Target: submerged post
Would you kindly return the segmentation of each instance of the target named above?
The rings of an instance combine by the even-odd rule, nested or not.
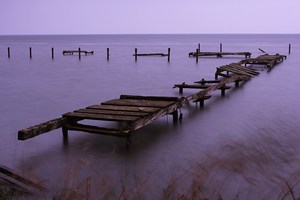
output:
[[[135,61],[137,61],[137,48],[135,48]]]
[[[110,57],[109,52],[109,48],[107,48],[107,61],[109,61],[109,55]]]
[[[170,53],[171,49],[169,47],[168,49],[168,62],[170,62]]]
[[[81,50],[82,49],[78,48],[79,58],[80,61],[81,59]]]
[[[220,43],[220,53],[222,53],[222,43]]]
[[[54,59],[54,50],[53,46],[51,50],[52,54],[52,59]]]
[[[200,54],[200,43],[198,43],[198,48]]]
[[[199,49],[196,49],[196,63],[198,63],[199,53]]]
[[[10,47],[8,47],[8,57],[10,60]]]
[[[289,44],[289,50],[288,52],[290,55],[291,51],[291,44]]]
[[[31,60],[32,58],[32,48],[30,47],[29,50],[29,54]]]

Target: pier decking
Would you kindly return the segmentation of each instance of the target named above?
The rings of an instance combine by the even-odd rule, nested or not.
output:
[[[217,90],[221,90],[221,94],[225,96],[225,91],[232,87],[227,85],[235,82],[235,86],[238,86],[240,81],[246,81],[260,74],[257,70],[242,65],[245,64],[263,64],[268,67],[272,67],[283,60],[286,56],[277,54],[273,55],[264,54],[253,59],[246,59],[239,62],[217,67],[215,74],[215,80],[208,80],[202,79],[191,84],[182,83],[174,85],[174,88],[179,88],[179,92],[183,93],[183,88],[198,89],[199,91],[188,96],[182,97],[147,96],[121,95],[119,99],[113,99],[96,105],[92,105],[87,107],[63,114],[61,118],[54,119],[44,123],[18,131],[18,140],[25,140],[58,128],[62,128],[64,139],[67,139],[69,130],[121,137],[125,137],[128,146],[131,142],[130,137],[132,132],[149,124],[160,117],[169,114],[173,115],[173,121],[177,123],[178,117],[178,110],[190,102],[198,102],[203,106],[205,100],[209,99],[211,94]],[[89,120],[117,122],[115,127],[105,126],[97,126],[85,123]],[[77,123],[82,120],[84,123]],[[223,79],[218,79],[220,75]]]

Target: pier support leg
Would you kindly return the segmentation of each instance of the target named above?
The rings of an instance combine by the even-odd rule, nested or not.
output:
[[[239,86],[239,82],[241,81],[235,81],[235,87],[238,87]]]
[[[199,49],[196,49],[196,63],[198,63],[199,53]]]
[[[215,80],[218,80],[218,72],[216,72],[215,75]]]
[[[10,47],[8,47],[8,57],[10,60]]]
[[[62,126],[62,131],[64,144],[65,143],[68,141],[68,129],[66,127]]]
[[[54,50],[53,46],[51,50],[52,54],[52,59],[54,59]]]
[[[135,48],[135,61],[137,61],[137,48]]]
[[[32,48],[30,46],[29,51],[29,56],[31,60],[32,58]]]
[[[225,90],[227,89],[223,88],[221,90],[221,96],[225,96]]]
[[[109,52],[109,48],[107,48],[107,61],[109,61],[109,55],[110,57]]]
[[[168,48],[168,62],[170,62],[170,56],[171,48]]]
[[[183,87],[179,87],[179,93],[182,94],[183,92]]]
[[[82,49],[78,48],[79,56],[79,60],[81,60],[81,50]]]
[[[179,118],[178,111],[177,109],[176,111],[175,111],[172,113],[173,117],[173,123],[177,123]]]

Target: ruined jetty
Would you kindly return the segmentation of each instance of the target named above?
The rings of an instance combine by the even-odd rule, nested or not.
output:
[[[126,138],[126,143],[128,147],[131,142],[131,136],[134,131],[143,127],[149,124],[160,117],[167,115],[172,115],[175,124],[181,116],[177,111],[182,107],[191,102],[200,102],[200,106],[204,106],[204,101],[210,98],[212,93],[217,90],[221,90],[221,94],[225,96],[225,91],[232,87],[228,84],[235,83],[235,87],[239,86],[239,82],[243,81],[247,81],[260,74],[257,70],[246,66],[248,64],[263,64],[267,67],[274,66],[282,61],[286,56],[277,54],[273,55],[264,54],[253,59],[244,59],[239,62],[217,67],[215,74],[215,80],[208,80],[202,79],[191,84],[182,83],[174,85],[174,88],[179,88],[179,92],[183,94],[183,89],[196,89],[201,90],[188,96],[182,97],[150,96],[121,95],[119,99],[114,99],[95,105],[88,106],[84,108],[75,110],[64,114],[59,118],[51,120],[41,124],[18,131],[18,140],[26,140],[55,129],[62,128],[63,136],[64,140],[68,138],[68,131],[80,131],[90,133],[113,136]],[[93,125],[89,120],[95,120],[99,122],[117,122],[113,126],[103,125]]]

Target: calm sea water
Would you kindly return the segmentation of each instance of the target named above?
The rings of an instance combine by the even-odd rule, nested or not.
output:
[[[0,164],[19,170],[25,175],[34,177],[47,186],[52,194],[64,188],[74,188],[88,177],[92,177],[91,191],[93,199],[117,199],[125,193],[130,199],[162,199],[172,193],[171,199],[192,194],[191,188],[206,197],[215,197],[220,195],[225,199],[232,199],[237,195],[242,199],[280,199],[287,191],[287,182],[296,194],[300,196],[299,182],[300,178],[299,138],[300,124],[300,78],[300,35],[64,35],[62,36],[0,36],[0,135]],[[223,43],[223,51],[251,51],[253,58],[261,54],[258,47],[271,54],[285,54],[289,57],[270,72],[265,70],[257,77],[235,89],[230,90],[225,97],[221,97],[219,92],[215,92],[211,100],[207,101],[204,109],[199,109],[194,104],[182,109],[183,121],[179,126],[173,126],[171,117],[163,117],[134,133],[132,150],[127,151],[124,139],[78,132],[69,132],[69,145],[64,145],[60,129],[51,132],[26,141],[17,141],[17,131],[22,129],[60,116],[64,113],[115,98],[119,98],[120,94],[178,96],[178,89],[172,89],[174,84],[183,82],[192,83],[203,78],[213,80],[216,67],[243,59],[243,57],[201,58],[197,64],[194,58],[189,58],[188,53],[196,49],[199,42],[203,51],[219,51],[219,43]],[[135,63],[133,55],[135,47],[142,53],[165,52],[171,47],[171,61],[169,64],[166,57],[140,57]],[[80,61],[77,56],[63,56],[61,51],[80,47],[84,50],[93,50],[95,55],[83,56]],[[110,48],[111,59],[106,61],[106,48]],[[51,59],[51,47],[55,48],[55,60]],[[194,90],[185,90],[183,96],[193,94]],[[7,59],[7,47],[11,48],[11,58]],[[33,48],[33,58],[29,59],[29,47]],[[288,45],[292,43],[292,53],[288,56]]]

